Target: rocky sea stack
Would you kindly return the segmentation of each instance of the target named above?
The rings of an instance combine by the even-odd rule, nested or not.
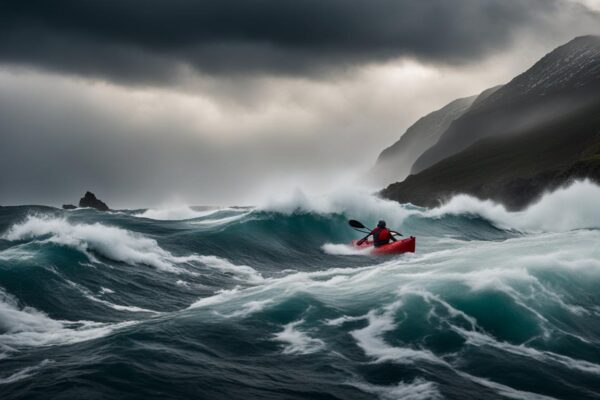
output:
[[[80,199],[79,203],[79,207],[87,207],[94,208],[101,211],[110,211],[109,207],[105,203],[98,199],[96,197],[92,192],[87,191],[84,196]]]

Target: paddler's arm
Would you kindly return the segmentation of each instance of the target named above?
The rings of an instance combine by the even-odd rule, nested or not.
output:
[[[394,236],[394,234],[396,234],[400,236],[404,236],[402,234],[396,231],[392,231],[390,230],[391,235],[389,236],[391,236],[391,240],[394,242],[398,241],[397,240]]]
[[[365,242],[368,238],[370,236],[374,233],[373,232],[372,230],[371,232],[357,242],[356,241],[357,245],[360,245]]]

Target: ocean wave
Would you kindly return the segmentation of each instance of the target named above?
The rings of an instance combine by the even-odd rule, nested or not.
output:
[[[570,185],[545,194],[539,200],[522,211],[509,211],[501,204],[488,200],[481,200],[472,196],[463,194],[457,195],[439,207],[427,209],[380,198],[375,195],[359,190],[340,190],[321,196],[306,196],[302,191],[298,190],[285,197],[269,199],[258,206],[257,211],[273,212],[289,216],[295,213],[312,213],[320,215],[343,215],[349,218],[362,220],[368,223],[373,223],[379,219],[386,219],[389,226],[400,227],[411,215],[427,219],[437,219],[448,216],[479,216],[501,229],[531,233],[546,232],[562,232],[580,229],[600,229],[600,207],[596,207],[600,200],[600,186],[588,180],[574,182]]]
[[[361,248],[359,249],[347,244],[339,244],[327,243],[322,246],[322,250],[326,253],[332,255],[370,255],[372,249],[368,248]]]
[[[356,340],[357,344],[364,352],[369,357],[375,360],[376,364],[390,361],[403,364],[410,364],[416,361],[423,361],[435,364],[448,365],[445,361],[439,358],[428,350],[403,347],[397,347],[387,344],[383,338],[384,334],[397,328],[393,314],[401,308],[403,301],[397,301],[384,308],[383,312],[374,311],[370,311],[366,317],[368,324],[366,327],[350,332],[351,336]]]
[[[26,249],[21,246],[16,246],[0,251],[0,260],[7,261],[23,261],[28,260],[34,258],[34,255]]]
[[[488,220],[502,229],[512,229],[525,232],[562,232],[579,229],[600,229],[600,187],[588,180],[574,182],[569,186],[547,193],[539,200],[522,211],[510,212],[503,205],[488,201],[482,200],[466,195],[459,195],[454,197],[442,206],[423,212],[423,216],[437,218],[448,215],[478,215]]]
[[[438,400],[444,398],[437,388],[437,384],[418,378],[409,383],[401,382],[394,385],[387,386],[375,385],[362,382],[351,382],[349,384],[367,393],[373,394],[384,400],[396,400],[400,399],[405,400]]]
[[[34,375],[39,370],[50,364],[54,361],[46,359],[36,365],[24,368],[14,373],[9,376],[4,378],[0,378],[0,384],[8,384],[16,382],[21,380],[26,379]]]
[[[458,375],[482,386],[493,390],[502,396],[512,399],[519,400],[557,400],[556,398],[527,391],[519,390],[512,387],[495,382],[491,380],[479,377],[460,371],[456,371]]]
[[[223,258],[214,256],[200,255],[195,255],[184,258],[188,261],[193,261],[198,262],[209,268],[232,274],[237,277],[241,278],[245,283],[258,283],[264,280],[263,276],[252,267],[245,265],[236,265]]]
[[[185,220],[205,217],[221,211],[231,210],[230,208],[222,209],[212,209],[200,211],[195,210],[188,206],[178,206],[174,207],[153,209],[148,209],[140,213],[134,214],[137,217],[158,220]]]
[[[305,332],[298,330],[297,327],[304,323],[304,320],[298,320],[284,325],[283,330],[275,334],[273,340],[286,343],[283,349],[283,354],[310,354],[319,351],[325,347],[325,343],[321,339],[312,338]]]
[[[215,226],[222,225],[238,221],[242,219],[252,212],[243,212],[243,213],[236,215],[221,218],[207,219],[192,222],[192,224],[203,225],[210,225]]]
[[[109,259],[133,265],[149,265],[165,271],[177,273],[185,272],[185,270],[176,266],[177,263],[187,262],[185,258],[175,256],[160,247],[156,240],[148,238],[140,234],[123,229],[98,223],[91,224],[73,223],[64,218],[40,215],[34,215],[26,218],[24,222],[14,224],[3,234],[1,238],[11,241],[38,239],[57,244],[74,248],[88,256],[91,260],[95,260],[91,252],[95,252]]]
[[[600,375],[600,365],[584,360],[577,359],[547,351],[542,351],[522,344],[516,345],[506,342],[498,341],[494,338],[484,333],[473,331],[469,331],[450,324],[452,330],[464,337],[469,345],[476,346],[486,346],[493,347],[502,351],[516,355],[530,358],[545,364],[559,364],[568,368],[595,375]]]
[[[32,307],[20,307],[17,301],[14,297],[0,289],[0,345],[8,352],[15,351],[23,347],[32,347],[71,344],[95,339],[105,336],[118,329],[135,324],[134,320],[118,323],[101,323],[90,321],[62,321],[52,319],[42,312]]]
[[[73,287],[85,296],[87,299],[118,311],[124,311],[136,313],[143,313],[160,314],[160,312],[139,307],[135,306],[120,305],[112,303],[106,300],[101,299],[93,295],[91,291],[81,285],[67,279],[64,280],[72,287]],[[102,288],[99,295],[114,293],[111,289]]]
[[[593,332],[577,329],[578,323],[584,324],[590,313],[578,304],[580,296],[593,296],[593,292],[586,292],[579,286],[581,281],[600,281],[600,254],[596,245],[600,239],[600,232],[583,230],[578,232],[542,234],[496,242],[469,242],[463,247],[407,258],[392,259],[376,265],[353,268],[333,268],[312,272],[292,272],[282,277],[267,278],[253,286],[223,290],[213,296],[203,298],[191,305],[189,309],[203,309],[223,315],[245,318],[257,312],[269,313],[287,302],[310,298],[310,302],[331,310],[352,311],[320,319],[307,311],[299,324],[286,325],[280,334],[291,339],[286,345],[291,346],[295,337],[301,344],[298,329],[306,324],[316,333],[308,338],[323,340],[327,329],[353,329],[347,332],[372,363],[429,364],[454,369],[450,362],[418,341],[410,341],[403,344],[389,342],[387,338],[402,330],[405,312],[422,315],[432,333],[439,331],[451,331],[465,338],[466,345],[487,345],[509,354],[519,353],[540,362],[585,373],[598,375],[598,364],[563,356],[560,351],[538,349],[532,346],[525,347],[512,342],[538,339],[550,347],[564,339],[578,338],[582,346],[592,346],[597,340]],[[488,319],[488,308],[480,306],[489,302],[489,307],[510,310],[509,321]],[[525,327],[516,335],[505,327],[512,324]],[[498,337],[484,343],[480,340],[492,337],[489,332],[495,332]],[[575,294],[570,287],[579,287]],[[545,252],[543,260],[537,255]]]
[[[375,196],[371,193],[358,189],[340,189],[326,195],[318,196],[308,196],[298,189],[290,195],[279,198],[271,198],[265,201],[257,207],[258,211],[274,212],[286,215],[297,213],[313,213],[323,215],[339,214],[369,222],[385,218],[390,226],[400,226],[408,216],[418,214],[418,208],[410,207]]]

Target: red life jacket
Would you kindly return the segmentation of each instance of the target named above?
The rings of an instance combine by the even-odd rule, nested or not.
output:
[[[375,247],[378,247],[389,243],[392,237],[390,232],[387,228],[383,228],[377,227],[371,233],[373,236],[373,242]]]

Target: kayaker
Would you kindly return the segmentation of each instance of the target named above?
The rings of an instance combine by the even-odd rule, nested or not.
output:
[[[379,247],[390,243],[390,241],[396,242],[397,240],[393,237],[392,233],[393,232],[386,228],[386,223],[384,220],[380,220],[378,223],[376,228],[372,230],[369,234],[357,242],[357,245],[361,245],[363,243],[367,240],[369,236],[373,236],[373,241],[374,247]]]

